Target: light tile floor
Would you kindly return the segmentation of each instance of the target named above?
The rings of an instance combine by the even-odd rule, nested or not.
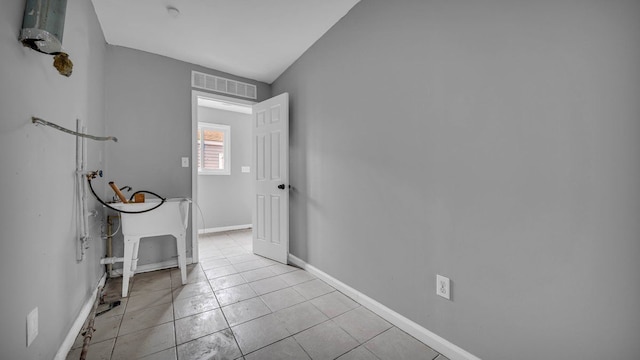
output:
[[[201,237],[199,241],[201,262],[188,267],[188,284],[182,286],[178,269],[158,271],[135,275],[132,280],[129,298],[121,298],[121,279],[111,279],[107,282],[105,299],[107,303],[120,300],[122,304],[97,317],[95,321],[95,331],[88,353],[88,359],[154,359],[158,360],[217,359],[276,360],[297,359],[376,359],[447,360],[446,358],[360,305],[311,274],[295,267],[280,264],[252,254],[251,230],[230,232]],[[66,359],[79,359],[83,340],[79,335]],[[99,307],[98,311],[108,308],[106,304]]]

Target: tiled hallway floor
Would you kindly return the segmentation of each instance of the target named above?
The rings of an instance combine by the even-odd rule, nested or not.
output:
[[[133,277],[129,297],[120,299],[121,279],[110,279],[107,283],[107,302],[121,300],[122,304],[97,317],[95,321],[95,331],[88,353],[88,359],[232,359],[260,360],[265,359],[412,359],[446,360],[446,358],[384,320],[309,273],[294,267],[280,264],[251,253],[251,230],[222,233],[200,238],[200,263],[188,266],[188,284],[183,286],[177,269],[138,274]],[[79,336],[66,359],[79,359],[83,339]],[[98,312],[107,306],[102,304]]]

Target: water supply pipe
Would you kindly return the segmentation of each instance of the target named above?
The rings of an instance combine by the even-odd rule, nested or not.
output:
[[[76,197],[76,232],[78,239],[76,258],[77,261],[84,261],[86,246],[88,239],[88,232],[87,228],[88,220],[86,214],[87,208],[85,198],[85,189],[83,179],[82,179],[84,170],[85,156],[85,150],[86,144],[83,138],[77,135],[76,136]],[[76,119],[76,134],[79,134],[82,129],[82,127],[80,119]]]
[[[113,222],[112,222],[114,217],[118,219],[119,215],[108,215],[107,218],[107,258],[111,258],[113,255],[112,245],[113,231],[112,233]],[[108,277],[111,277],[111,275],[113,268],[112,263],[107,262],[106,264]]]

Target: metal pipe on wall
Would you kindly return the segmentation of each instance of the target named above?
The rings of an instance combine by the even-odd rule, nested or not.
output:
[[[76,136],[76,167],[75,172],[76,180],[76,234],[78,242],[77,244],[76,259],[78,261],[84,261],[86,234],[85,223],[84,219],[86,210],[85,208],[84,195],[82,191],[83,176],[82,171],[84,159],[83,157],[84,153],[82,137]],[[76,118],[76,131],[78,134],[81,130],[81,121]]]
[[[95,330],[94,325],[97,309],[100,302],[102,291],[105,286],[101,286],[97,292],[96,297],[91,313],[89,314],[89,318],[88,323],[86,329],[84,333],[83,345],[81,353],[80,360],[85,360],[87,356],[89,345],[91,341],[93,334]]]
[[[108,215],[107,218],[107,257],[111,257],[112,255],[112,220],[112,216]],[[107,264],[106,267],[108,276],[111,277],[112,265],[113,264]]]

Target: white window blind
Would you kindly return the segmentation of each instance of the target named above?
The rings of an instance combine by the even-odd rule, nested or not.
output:
[[[226,175],[230,174],[230,127],[226,125],[203,123],[199,123],[197,136],[198,156],[198,170],[200,174],[222,175]]]

